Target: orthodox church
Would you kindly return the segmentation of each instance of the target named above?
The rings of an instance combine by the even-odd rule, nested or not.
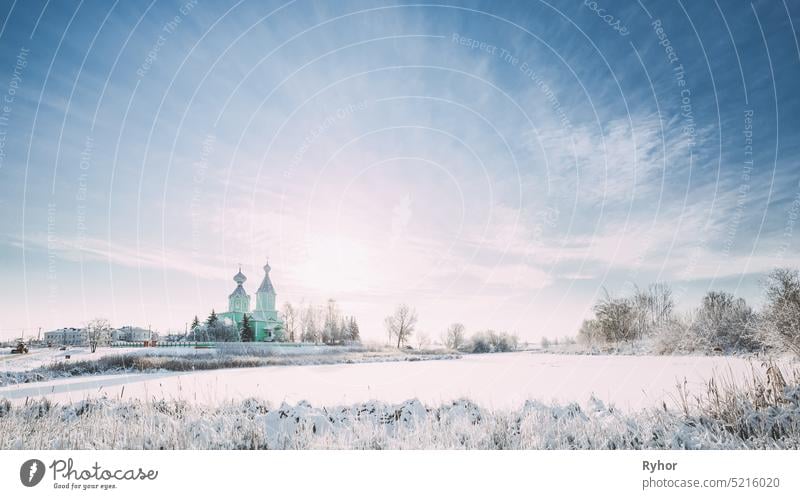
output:
[[[233,279],[237,286],[229,296],[228,311],[219,314],[219,318],[230,320],[239,328],[245,314],[247,314],[255,334],[255,341],[274,341],[280,338],[284,327],[275,306],[276,300],[276,293],[269,275],[271,268],[268,262],[264,267],[265,275],[256,293],[256,302],[254,311],[250,312],[250,296],[246,292],[243,285],[247,278],[241,271],[241,267]]]

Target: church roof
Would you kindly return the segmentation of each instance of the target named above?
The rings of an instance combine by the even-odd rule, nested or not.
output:
[[[263,311],[259,310],[254,310],[250,315],[250,320],[256,321],[263,322],[271,324],[282,324],[282,321],[277,317],[277,313],[273,315],[268,312]]]
[[[257,293],[270,293],[275,294],[275,290],[269,276],[269,273],[271,269],[270,265],[267,263],[264,267],[265,275],[263,280],[260,286],[257,291]]]
[[[246,292],[241,284],[238,284],[236,288],[234,290],[229,297],[240,296],[247,296]]]
[[[241,272],[241,268],[239,268],[239,272],[233,277],[233,279],[237,284],[241,284],[245,282],[247,279],[245,275]]]

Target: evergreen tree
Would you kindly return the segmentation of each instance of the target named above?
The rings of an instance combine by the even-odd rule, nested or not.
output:
[[[334,342],[336,344],[342,344],[348,341],[349,337],[348,328],[348,324],[344,316],[340,320],[339,326],[337,328],[337,336]]]
[[[358,325],[354,317],[350,317],[350,318],[347,330],[348,336],[349,341],[356,343],[360,343],[360,333]]]
[[[194,331],[200,324],[197,315],[195,315],[191,325],[191,329],[189,330]]]
[[[255,340],[255,335],[248,315],[244,314],[241,325],[241,329],[240,333],[242,342],[251,342]]]
[[[216,326],[219,320],[213,308],[211,312],[211,313],[207,319],[206,320],[206,325],[210,327],[212,327]]]
[[[340,336],[340,313],[335,300],[329,298],[322,332],[322,342],[329,345],[336,344],[338,339]]]

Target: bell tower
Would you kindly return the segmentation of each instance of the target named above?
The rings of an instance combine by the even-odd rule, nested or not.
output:
[[[275,307],[276,297],[276,293],[269,275],[271,268],[268,261],[264,267],[265,274],[261,284],[257,291],[256,298],[256,306],[255,310],[266,314],[273,315],[277,318],[277,313]]]

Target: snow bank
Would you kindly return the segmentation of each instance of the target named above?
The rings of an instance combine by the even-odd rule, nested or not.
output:
[[[627,414],[594,398],[586,404],[549,405],[528,400],[521,409],[509,411],[489,410],[464,399],[437,406],[426,406],[415,398],[396,404],[373,401],[348,406],[316,407],[306,402],[272,407],[268,402],[256,399],[210,407],[175,400],[125,401],[102,398],[61,405],[43,399],[15,405],[0,399],[0,449],[434,449],[796,449],[800,448],[800,387],[790,386],[779,401],[767,407],[754,407],[742,393],[736,402],[743,412],[732,419],[711,414],[708,407],[700,405],[685,413],[662,409],[650,409]]]

